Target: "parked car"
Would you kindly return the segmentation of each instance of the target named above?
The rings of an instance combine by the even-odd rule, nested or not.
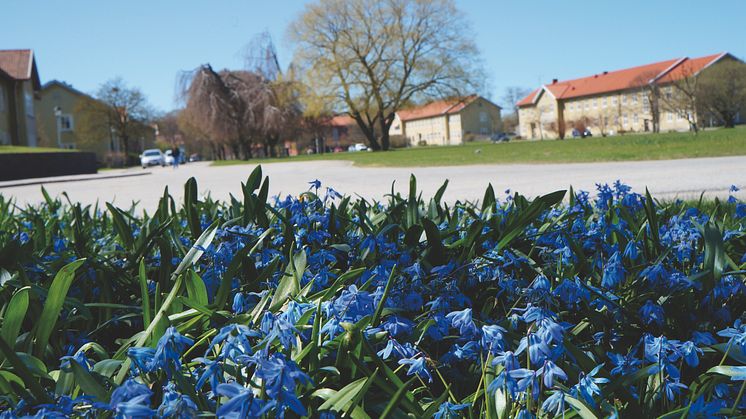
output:
[[[491,136],[491,140],[493,143],[502,142],[507,142],[517,137],[516,133],[512,132],[505,132],[501,133],[496,133]]]
[[[188,161],[191,162],[196,162],[201,161],[201,158],[199,154],[195,153],[194,153],[190,155]]]
[[[355,143],[357,144],[350,145],[348,148],[348,152],[368,151],[368,147],[365,144],[361,143]]]
[[[586,129],[582,134],[583,138],[588,137],[592,137],[593,135],[589,128],[588,130],[586,127]]]
[[[164,155],[159,149],[148,149],[143,152],[140,156],[141,165],[144,170],[147,167],[158,165],[165,166],[166,162]]]

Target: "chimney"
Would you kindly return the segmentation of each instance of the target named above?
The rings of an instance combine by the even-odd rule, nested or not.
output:
[[[559,79],[555,78],[553,79],[552,80],[552,84],[555,84],[559,81],[557,80]]]

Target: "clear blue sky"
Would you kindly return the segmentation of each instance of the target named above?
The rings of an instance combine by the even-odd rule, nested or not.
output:
[[[286,67],[291,57],[291,46],[285,41],[285,29],[303,8],[302,0],[223,0],[209,1],[141,0],[119,1],[83,0],[65,1],[39,0],[3,0],[1,6],[0,49],[34,48],[43,83],[53,79],[63,80],[86,92],[92,92],[107,79],[120,76],[131,85],[140,87],[155,107],[165,111],[173,108],[176,73],[208,62],[217,68],[240,68],[243,63],[240,52],[254,35],[266,29],[270,31],[278,48],[281,64]],[[490,77],[491,90],[483,93],[498,101],[506,86],[534,87],[553,78],[565,79],[682,56],[699,56],[727,50],[740,58],[746,57],[746,0],[691,0],[561,1],[529,1],[458,0],[458,4],[471,22]]]

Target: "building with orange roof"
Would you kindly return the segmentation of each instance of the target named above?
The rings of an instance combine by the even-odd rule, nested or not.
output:
[[[469,96],[435,101],[419,106],[408,108],[397,112],[389,132],[391,138],[399,136],[404,137],[409,145],[457,145],[470,140],[482,137],[487,138],[498,132],[502,127],[501,114],[501,108],[497,105],[482,97],[474,94]]]
[[[711,66],[725,60],[737,60],[730,53],[720,53],[696,58],[678,58],[615,71],[606,71],[587,77],[563,81],[555,80],[536,89],[518,103],[519,128],[521,137],[532,139],[563,138],[567,135],[577,135],[587,131],[594,135],[613,135],[627,132],[674,131],[687,131],[698,118],[695,106],[686,106],[677,98],[681,96],[682,82],[694,78]]]
[[[35,112],[34,108],[41,86],[33,51],[29,49],[21,49],[17,50],[0,50],[0,145],[37,146]]]

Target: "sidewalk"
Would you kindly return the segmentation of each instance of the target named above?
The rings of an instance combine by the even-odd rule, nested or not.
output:
[[[138,167],[136,171],[132,168],[108,170],[94,174],[62,176],[22,179],[0,182],[0,189],[5,188],[27,186],[72,182],[96,180],[109,179],[150,175],[151,171],[143,171]]]

